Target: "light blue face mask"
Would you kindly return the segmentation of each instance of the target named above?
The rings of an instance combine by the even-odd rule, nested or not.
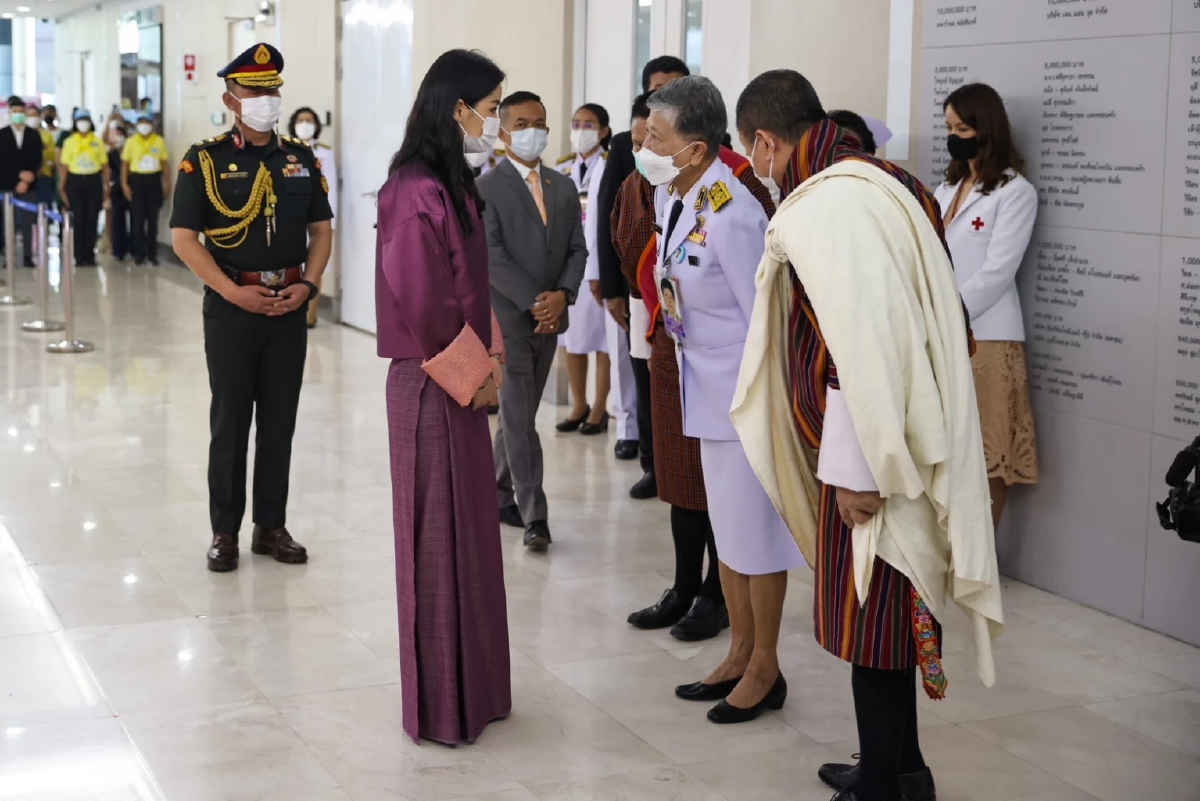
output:
[[[548,131],[540,128],[530,128],[522,130],[510,132],[512,142],[511,149],[514,154],[525,161],[538,160],[548,145]]]

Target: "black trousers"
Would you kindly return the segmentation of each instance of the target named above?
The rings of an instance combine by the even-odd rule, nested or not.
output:
[[[214,534],[238,534],[246,508],[248,439],[252,418],[256,426],[256,453],[254,469],[252,521],[270,530],[285,527],[289,484],[290,459],[307,350],[307,327],[304,307],[280,318],[248,313],[208,289],[204,301],[204,336],[211,391],[210,423],[211,435],[208,471],[211,522]]]
[[[129,184],[132,191],[131,228],[131,253],[136,261],[141,262],[147,260],[157,262],[158,228],[160,211],[163,204],[162,173],[136,174],[130,173]]]
[[[109,230],[112,254],[115,259],[122,260],[130,253],[130,241],[129,222],[131,206],[121,191],[119,185],[110,189],[111,209],[110,218],[111,222]]]
[[[901,670],[884,670],[853,665],[852,670],[852,683],[859,736],[860,758],[857,783],[853,789],[860,801],[896,801],[900,798],[899,775],[919,772],[925,765],[918,740],[916,668]]]
[[[651,400],[651,383],[649,367],[649,361],[645,359],[631,358],[635,379],[637,395],[637,419],[639,430],[639,439],[640,461],[643,471],[652,473],[654,469],[653,442]]]
[[[721,585],[715,541],[710,517],[707,511],[691,510],[671,505],[671,525],[676,557],[676,574],[674,588],[682,597],[689,598],[699,595],[718,603],[724,603],[723,591]],[[709,559],[708,574],[704,575],[704,557],[707,552]]]
[[[23,239],[23,246],[24,264],[31,267],[34,261],[33,250],[33,232],[36,219],[36,215],[14,207],[14,232]],[[9,247],[16,248],[16,243],[5,243],[5,227],[0,216],[0,250]],[[39,202],[35,191],[19,195],[14,193],[14,198],[30,203]],[[14,250],[14,259],[16,254]]]
[[[73,239],[75,261],[77,265],[88,265],[95,264],[95,251],[99,216],[102,210],[104,190],[103,179],[100,174],[90,175],[79,175],[69,174],[66,183],[66,193],[73,219],[74,232]]]

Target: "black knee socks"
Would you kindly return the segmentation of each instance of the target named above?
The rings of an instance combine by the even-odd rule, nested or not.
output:
[[[723,599],[717,562],[715,542],[708,513],[671,506],[671,527],[675,550],[676,572],[674,589],[683,597],[692,597],[700,595],[720,603]],[[710,562],[708,575],[704,578],[704,557],[707,548]]]
[[[855,665],[851,671],[861,755],[856,785],[853,789],[860,801],[900,801],[899,775],[918,771],[925,765],[919,747],[917,727],[915,668],[903,670],[879,670]]]

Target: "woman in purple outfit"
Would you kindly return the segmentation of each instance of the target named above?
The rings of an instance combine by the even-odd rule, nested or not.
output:
[[[507,716],[511,709],[510,660],[501,546],[487,409],[498,389],[503,339],[493,334],[486,241],[480,199],[464,154],[490,151],[495,143],[503,71],[481,54],[454,49],[436,60],[423,80],[410,115],[403,144],[390,166],[390,176],[378,195],[376,295],[379,356],[391,359],[386,389],[393,492],[404,731],[410,736],[451,745],[475,740],[491,721]],[[480,340],[497,365],[467,405],[461,405],[424,371],[423,363],[441,354],[455,363],[465,334],[484,363]]]

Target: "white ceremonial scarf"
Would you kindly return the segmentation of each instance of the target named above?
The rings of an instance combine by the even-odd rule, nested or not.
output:
[[[854,576],[860,603],[866,598],[876,555],[908,577],[936,619],[944,612],[947,590],[972,621],[980,679],[989,687],[995,682],[991,640],[1004,629],[988,482],[963,310],[951,262],[919,202],[895,179],[870,164],[848,159],[813,176],[784,200],[767,231],[766,251],[756,277],[757,293],[731,416],[752,466],[810,564],[815,564],[819,486],[815,473],[816,456],[801,438],[792,415],[788,382],[789,320],[793,295],[789,264],[793,267],[814,308],[867,463],[885,501],[882,511],[853,534]]]

